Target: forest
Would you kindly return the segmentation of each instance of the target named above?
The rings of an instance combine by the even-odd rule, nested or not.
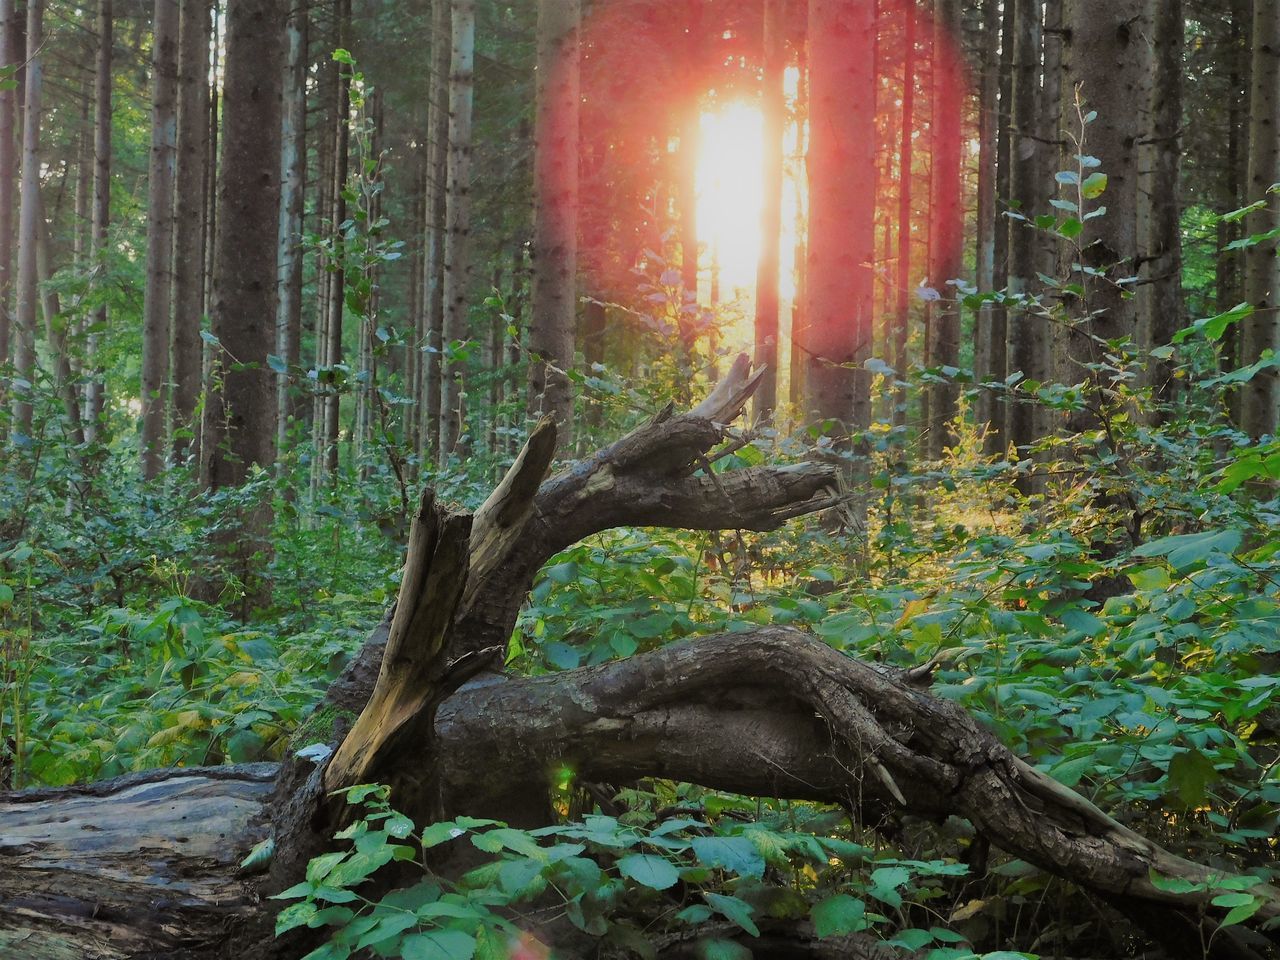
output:
[[[0,0],[0,958],[7,960],[553,960],[826,960],[1276,960],[1280,939],[1280,2],[1259,0]]]

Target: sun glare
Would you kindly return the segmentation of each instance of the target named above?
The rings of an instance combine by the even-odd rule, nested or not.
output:
[[[753,294],[760,248],[760,220],[763,189],[763,122],[760,111],[751,105],[739,102],[727,104],[714,112],[704,113],[701,119],[701,142],[697,174],[697,220],[704,268],[718,262],[720,285],[725,300],[731,299],[739,292]]]

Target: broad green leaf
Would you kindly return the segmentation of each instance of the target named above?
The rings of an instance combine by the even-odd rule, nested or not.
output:
[[[620,873],[642,885],[657,890],[667,889],[675,884],[679,878],[677,870],[663,857],[646,854],[634,854],[619,858],[617,865]]]
[[[731,940],[719,939],[704,939],[697,942],[696,951],[699,960],[751,960],[753,955],[751,950],[743,945]]]
[[[865,918],[866,906],[864,902],[846,894],[838,894],[827,898],[813,906],[809,914],[819,937],[842,936],[868,929],[869,923]]]
[[[403,940],[400,956],[405,960],[471,960],[476,951],[476,937],[464,932],[453,930],[443,930],[413,934]]]
[[[726,869],[743,876],[759,878],[764,873],[765,861],[755,846],[748,838],[740,837],[699,837],[692,840],[691,845],[699,861],[706,865]]]
[[[1096,199],[1102,195],[1106,190],[1108,185],[1108,176],[1104,173],[1098,172],[1094,172],[1087,177],[1081,185],[1082,195],[1087,199]]]
[[[1192,749],[1176,754],[1170,762],[1168,769],[1168,780],[1182,802],[1189,807],[1203,803],[1207,797],[1207,787],[1219,777],[1211,760],[1198,750]]]
[[[752,918],[752,908],[748,903],[736,897],[717,894],[707,892],[703,894],[709,906],[732,922],[736,924],[752,936],[759,936],[760,932]]]

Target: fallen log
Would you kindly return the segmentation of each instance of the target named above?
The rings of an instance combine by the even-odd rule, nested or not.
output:
[[[537,678],[503,677],[498,670],[517,611],[538,569],[558,551],[587,535],[618,525],[772,529],[788,519],[838,504],[839,477],[824,463],[712,473],[708,466],[756,383],[742,360],[706,403],[681,417],[667,410],[612,446],[548,479],[555,426],[541,423],[502,483],[474,516],[448,509],[427,492],[416,514],[397,606],[326,695],[320,709],[336,719],[327,763],[291,757],[281,766],[157,772],[86,787],[10,795],[0,800],[0,955],[27,958],[213,957],[233,950],[244,960],[296,956],[295,947],[272,939],[268,894],[297,882],[309,858],[324,849],[344,813],[329,793],[356,782],[389,782],[395,804],[420,821],[464,812],[534,827],[551,819],[546,793],[532,788],[554,767],[570,765],[582,779],[618,783],[658,776],[748,794],[832,802],[866,825],[894,816],[965,817],[990,844],[1093,891],[1185,955],[1254,959],[1263,948],[1218,925],[1225,911],[1213,904],[1215,874],[1148,841],[1019,759],[964,710],[923,690],[928,671],[902,673],[853,659],[798,631],[768,628],[690,640],[614,663]],[[250,847],[270,832],[276,851],[266,880],[242,877],[236,867]],[[1280,918],[1280,891],[1259,887],[1258,925]],[[1176,894],[1151,882],[1151,873],[1190,880],[1196,889]]]

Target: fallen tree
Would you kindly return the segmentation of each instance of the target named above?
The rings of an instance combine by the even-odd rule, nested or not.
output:
[[[445,507],[427,491],[414,518],[398,602],[317,708],[334,751],[321,765],[295,756],[278,765],[155,771],[88,786],[10,794],[0,800],[0,955],[26,958],[215,957],[232,949],[247,959],[291,956],[297,948],[271,938],[271,911],[261,897],[297,882],[309,858],[324,850],[344,812],[332,792],[357,783],[388,783],[396,806],[422,823],[459,812],[534,827],[551,817],[545,793],[533,789],[555,765],[570,764],[583,780],[618,784],[658,776],[748,794],[840,803],[864,824],[903,815],[966,818],[990,844],[1101,895],[1176,954],[1249,958],[1274,950],[1275,935],[1219,926],[1226,911],[1212,903],[1221,875],[1163,850],[1016,757],[965,711],[928,693],[929,667],[903,673],[853,659],[796,630],[767,628],[690,640],[614,663],[532,679],[500,675],[501,656],[533,576],[550,557],[586,536],[619,525],[765,530],[838,503],[840,479],[831,465],[816,463],[712,472],[711,465],[748,399],[757,382],[742,357],[711,397],[683,416],[667,409],[620,441],[548,479],[556,433],[550,421],[539,425],[504,479],[474,516]],[[276,851],[266,878],[244,877],[236,869],[247,851],[270,834]],[[875,955],[869,944],[833,946],[797,936],[792,956]],[[1252,923],[1260,929],[1280,917],[1280,891],[1266,887]],[[1152,882],[1152,874],[1189,881],[1182,893]],[[688,944],[672,943],[666,955],[686,957]]]

